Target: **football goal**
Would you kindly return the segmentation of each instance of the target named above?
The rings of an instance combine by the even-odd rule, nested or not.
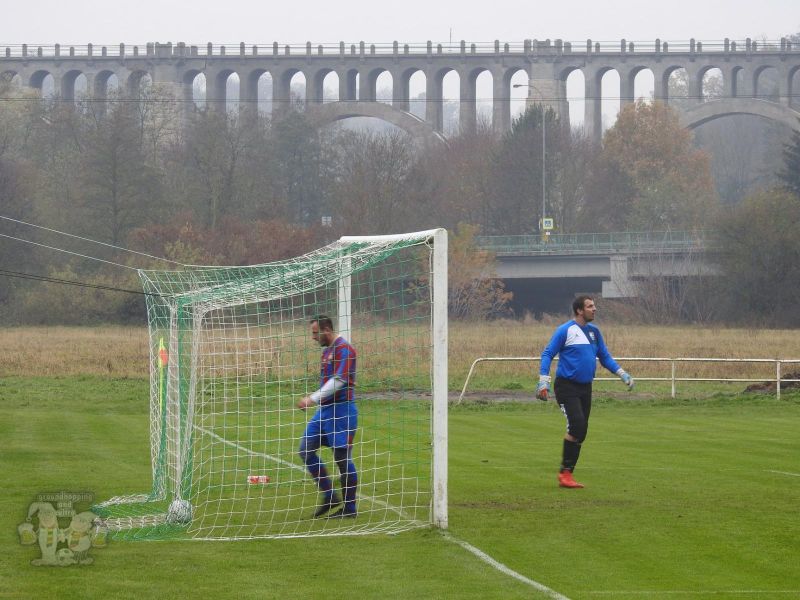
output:
[[[152,486],[149,492],[118,495],[93,507],[110,536],[119,539],[233,539],[390,533],[426,526],[447,527],[447,232],[440,229],[399,235],[346,237],[310,253],[285,261],[243,267],[190,267],[177,271],[139,271],[147,297],[150,357],[150,444]],[[313,518],[321,497],[297,450],[313,409],[299,410],[296,403],[320,387],[321,346],[311,338],[310,321],[319,315],[330,315],[337,333],[357,350],[355,397],[359,424],[352,443],[352,459],[358,474],[356,519]],[[337,489],[340,478],[330,449],[323,446],[319,452]]]

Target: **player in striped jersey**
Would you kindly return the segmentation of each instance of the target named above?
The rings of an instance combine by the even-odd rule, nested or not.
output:
[[[320,388],[298,402],[298,408],[303,410],[319,404],[317,411],[308,423],[298,452],[322,494],[322,499],[313,516],[317,518],[325,515],[344,501],[342,508],[328,516],[328,518],[353,518],[357,515],[356,504],[357,472],[352,459],[352,446],[357,427],[358,415],[354,393],[356,374],[356,351],[346,340],[334,332],[332,321],[329,317],[321,315],[310,320],[312,338],[323,347],[320,374]],[[325,465],[316,453],[323,444],[331,449],[340,474],[342,497],[335,491]]]

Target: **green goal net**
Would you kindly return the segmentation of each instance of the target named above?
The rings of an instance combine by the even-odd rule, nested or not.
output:
[[[286,261],[246,267],[193,267],[178,271],[141,271],[148,312],[150,348],[150,442],[153,488],[147,493],[117,496],[93,507],[110,536],[119,539],[235,539],[395,532],[428,525],[447,527],[446,493],[447,323],[446,313],[447,239],[444,229],[402,235],[343,238],[312,253]],[[355,395],[359,425],[352,444],[352,459],[357,472],[357,519],[313,518],[321,494],[297,452],[313,408],[299,411],[297,401],[320,388],[320,345],[312,339],[309,324],[312,316],[330,315],[337,333],[354,347],[358,356]],[[329,448],[318,451],[337,489],[340,477]]]

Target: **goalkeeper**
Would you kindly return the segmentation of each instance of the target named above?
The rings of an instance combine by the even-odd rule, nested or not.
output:
[[[614,373],[632,390],[634,383],[632,377],[617,364],[608,351],[599,329],[591,323],[594,319],[596,311],[595,303],[590,296],[581,295],[574,300],[572,306],[574,318],[558,327],[541,355],[540,376],[536,396],[547,401],[550,385],[550,369],[553,358],[560,353],[554,386],[556,401],[567,420],[567,432],[564,437],[562,461],[558,479],[561,488],[584,488],[583,484],[574,481],[573,472],[579,457],[581,446],[587,435],[592,395],[592,386],[598,357],[602,366]]]
[[[312,338],[324,348],[321,359],[320,389],[298,401],[298,408],[304,410],[309,407],[319,405],[317,411],[308,423],[299,447],[299,455],[322,493],[322,499],[313,516],[317,518],[325,515],[344,502],[342,507],[327,518],[352,518],[356,516],[356,497],[357,473],[352,458],[352,445],[357,426],[357,409],[354,399],[354,390],[356,374],[356,351],[345,339],[335,334],[330,317],[321,315],[310,320]],[[340,474],[342,497],[335,491],[325,465],[316,454],[322,444],[331,448]]]

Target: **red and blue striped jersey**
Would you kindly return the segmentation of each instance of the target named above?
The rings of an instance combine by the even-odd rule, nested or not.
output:
[[[345,339],[340,336],[334,340],[332,345],[324,349],[321,360],[320,383],[320,388],[331,378],[336,377],[345,383],[345,387],[337,391],[334,395],[322,400],[320,404],[325,405],[333,403],[354,401],[354,393],[356,374],[356,350]]]

